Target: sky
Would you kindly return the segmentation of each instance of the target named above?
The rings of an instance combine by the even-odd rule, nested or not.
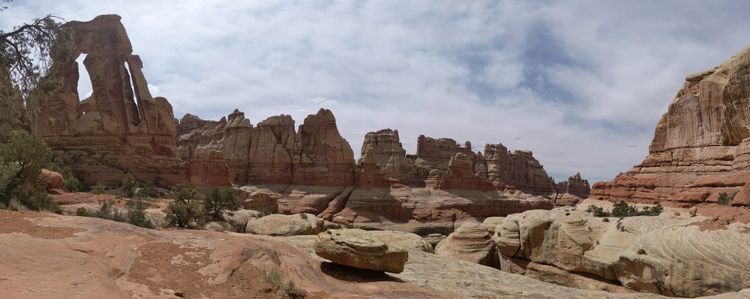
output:
[[[127,30],[135,53],[141,57],[152,94],[165,97],[172,103],[176,118],[190,112],[205,119],[219,119],[237,107],[255,124],[272,115],[289,114],[299,123],[322,107],[333,110],[341,133],[358,155],[366,132],[387,128],[397,129],[407,153],[415,153],[418,135],[453,138],[460,143],[471,141],[475,150],[482,150],[485,143],[502,143],[512,150],[530,150],[558,182],[579,171],[591,181],[608,180],[644,160],[656,124],[689,74],[712,68],[750,44],[750,2],[713,0],[616,1],[602,0],[578,1],[467,1],[413,0],[332,1],[134,0],[45,0],[33,1],[15,0],[0,15],[0,31],[49,13],[70,20],[89,20],[100,14],[119,14]],[[90,84],[84,77],[78,87],[81,94],[90,93]]]

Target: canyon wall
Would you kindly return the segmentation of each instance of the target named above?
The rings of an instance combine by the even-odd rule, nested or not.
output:
[[[591,197],[616,201],[622,200],[651,203],[665,201],[681,204],[715,203],[723,193],[732,198],[731,205],[750,205],[750,149],[750,67],[750,48],[746,48],[716,68],[688,76],[682,87],[657,125],[648,155],[642,163],[619,175],[611,181],[594,184]]]

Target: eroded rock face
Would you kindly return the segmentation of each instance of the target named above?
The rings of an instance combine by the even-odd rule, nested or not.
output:
[[[82,181],[91,185],[98,183],[117,184],[125,173],[130,173],[144,181],[160,181],[166,184],[184,183],[186,179],[186,168],[176,155],[176,130],[171,106],[165,98],[152,97],[142,70],[143,64],[140,58],[132,53],[132,47],[118,15],[104,15],[87,22],[70,22],[63,25],[63,32],[69,33],[70,38],[61,38],[55,47],[52,66],[48,76],[42,80],[58,85],[51,91],[36,91],[32,93],[27,107],[31,113],[31,128],[33,133],[43,138],[52,149],[65,152],[64,159]],[[82,54],[87,54],[84,64],[92,82],[93,95],[83,100],[77,93],[78,67],[76,60]]]
[[[396,273],[401,273],[404,269],[404,265],[407,261],[409,255],[407,251],[402,248],[396,248],[367,231],[358,229],[338,229],[336,230],[330,230],[319,234],[315,246],[315,252],[316,254],[337,264],[363,269]]]
[[[494,258],[494,243],[484,224],[473,222],[467,222],[461,226],[454,232],[436,246],[435,251],[437,255],[449,257],[485,265],[492,265]]]
[[[644,202],[668,201],[686,203],[716,202],[721,193],[736,194],[732,205],[742,205],[750,203],[750,193],[746,184],[750,179],[750,130],[750,112],[747,108],[750,101],[750,48],[746,48],[714,69],[688,76],[684,84],[657,125],[648,155],[643,162],[609,182],[593,184],[592,197],[617,201],[622,200]]]
[[[417,141],[417,154],[408,156],[400,143],[398,131],[386,129],[375,132],[367,133],[362,148],[362,156],[372,156],[374,161],[386,177],[412,187],[431,187],[443,189],[488,190],[500,189],[519,190],[528,193],[543,195],[550,195],[555,193],[553,182],[530,151],[520,151],[510,152],[501,144],[487,144],[484,152],[473,153],[470,141],[460,146],[455,140],[448,138],[433,138],[420,135]],[[453,162],[453,170],[449,170]]]
[[[665,214],[656,217],[642,216],[606,221],[601,218],[596,218],[587,213],[566,208],[559,208],[551,211],[529,211],[508,216],[497,228],[493,238],[500,260],[520,259],[539,264],[550,265],[571,273],[586,273],[604,281],[614,281],[632,290],[687,297],[711,295],[740,290],[749,286],[747,278],[750,272],[745,265],[750,261],[750,251],[738,249],[750,247],[750,235],[743,233],[747,226],[735,224],[725,229],[709,231],[703,230],[696,224],[703,220],[698,217],[683,219],[674,219]],[[563,280],[578,284],[581,280],[568,277]],[[560,278],[560,271],[544,271],[559,272],[553,276]]]
[[[294,121],[289,115],[273,116],[259,123],[256,128],[238,109],[218,122],[204,121],[190,114],[183,117],[178,126],[180,132],[178,152],[183,159],[191,161],[194,180],[208,180],[199,183],[215,184],[222,180],[241,185],[255,183],[336,186],[354,186],[355,168],[353,153],[349,145],[338,132],[333,114],[330,110],[322,109],[318,113],[308,116],[296,132]]]
[[[556,188],[559,194],[570,194],[576,196],[580,198],[587,198],[590,193],[590,186],[588,180],[582,178],[581,173],[577,173],[573,176],[569,177],[567,181],[564,181],[556,184]]]

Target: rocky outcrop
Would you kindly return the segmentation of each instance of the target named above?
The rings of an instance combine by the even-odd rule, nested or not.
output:
[[[236,110],[231,114],[217,122],[204,121],[192,115],[186,115],[179,123],[179,152],[182,158],[191,161],[194,178],[210,181],[194,183],[205,183],[214,184],[218,181],[225,180],[241,185],[255,183],[337,186],[354,186],[355,167],[353,153],[348,144],[338,132],[333,114],[330,110],[322,109],[317,113],[308,116],[296,132],[294,126],[294,122],[289,115],[273,116],[259,123],[255,128],[241,111]],[[203,174],[204,170],[214,172]]]
[[[570,276],[579,273],[615,285],[620,285],[636,291],[657,293],[666,295],[691,297],[718,294],[742,289],[750,286],[747,279],[750,273],[746,266],[750,259],[750,252],[741,248],[750,247],[750,235],[746,234],[747,225],[732,225],[724,229],[707,231],[699,227],[703,217],[676,219],[670,215],[629,217],[617,220],[613,219],[596,218],[587,213],[567,208],[560,208],[550,211],[529,211],[508,216],[496,229],[494,238],[499,259],[508,262],[522,260],[533,263],[552,266],[566,271],[571,275],[561,275],[562,272],[536,267],[530,275],[544,279],[544,275],[535,275],[540,271],[557,273],[549,277],[577,284],[582,280]]]
[[[492,265],[494,261],[494,243],[484,224],[473,222],[467,222],[459,227],[456,231],[450,234],[446,239],[442,241],[436,246],[435,251],[437,255],[454,258],[485,265]]]
[[[404,266],[408,259],[409,253],[402,248],[397,248],[393,247],[376,237],[371,235],[370,232],[358,229],[340,229],[338,230],[330,230],[320,234],[315,244],[315,253],[320,256],[333,262],[334,263],[361,269],[399,273],[403,272]]]
[[[750,113],[747,108],[750,103],[750,48],[746,48],[716,68],[688,76],[682,87],[657,125],[649,150],[648,156],[639,164],[608,182],[594,184],[591,197],[615,201],[656,202],[664,201],[688,204],[717,201],[721,193],[735,194],[732,205],[744,205],[750,203],[750,171],[750,129]]]
[[[186,178],[185,167],[176,155],[176,130],[171,106],[165,98],[152,97],[142,70],[143,64],[140,58],[132,53],[132,47],[118,15],[104,15],[87,22],[68,22],[62,26],[63,33],[55,46],[52,67],[40,86],[55,86],[52,90],[39,90],[32,92],[27,107],[30,111],[32,132],[43,138],[52,149],[65,152],[64,159],[78,177],[87,184],[117,184],[127,172],[144,181],[160,181],[166,184],[184,183]],[[76,59],[83,54],[87,55],[84,64],[92,82],[93,95],[82,100],[77,92],[79,74]]]
[[[564,181],[556,184],[556,189],[559,194],[570,194],[582,198],[587,198],[590,193],[590,186],[588,180],[582,178],[581,173],[577,173],[573,176],[569,177],[567,181]]]
[[[420,135],[417,141],[417,154],[408,156],[400,143],[398,131],[385,129],[375,132],[367,133],[362,148],[362,156],[372,156],[375,163],[386,177],[412,187],[433,187],[443,189],[491,190],[498,189],[520,190],[527,193],[542,195],[550,195],[555,193],[553,182],[530,151],[520,151],[510,152],[501,144],[489,144],[485,146],[485,152],[473,153],[470,141],[461,146],[455,140],[447,138],[433,138]],[[452,160],[456,160],[453,171],[449,170]]]
[[[297,214],[289,215],[275,214],[248,221],[245,231],[249,233],[256,234],[274,236],[282,236],[305,235],[317,234],[325,230],[324,221],[311,214]]]

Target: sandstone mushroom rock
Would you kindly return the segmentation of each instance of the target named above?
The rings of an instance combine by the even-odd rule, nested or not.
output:
[[[647,158],[629,171],[620,174],[611,181],[594,184],[591,197],[616,201],[649,202],[668,201],[686,203],[715,203],[721,193],[736,194],[731,204],[740,206],[750,203],[750,193],[745,192],[750,181],[750,114],[746,108],[750,102],[750,92],[747,87],[750,83],[748,72],[750,65],[750,47],[747,47],[717,67],[709,70],[688,76],[656,127]]]
[[[256,234],[274,236],[312,235],[319,233],[325,229],[325,224],[323,219],[318,218],[314,215],[310,214],[300,214],[290,215],[274,214],[252,220],[247,223],[246,232]]]
[[[435,251],[436,255],[451,257],[467,261],[485,265],[493,265],[494,242],[484,225],[474,222],[467,222],[462,225],[436,246]]]
[[[338,230],[330,230],[319,234],[315,246],[315,253],[320,256],[333,262],[334,263],[361,269],[399,273],[403,272],[405,263],[407,262],[409,254],[405,249],[399,248],[395,248],[371,234],[370,232],[359,229],[342,229]]]

